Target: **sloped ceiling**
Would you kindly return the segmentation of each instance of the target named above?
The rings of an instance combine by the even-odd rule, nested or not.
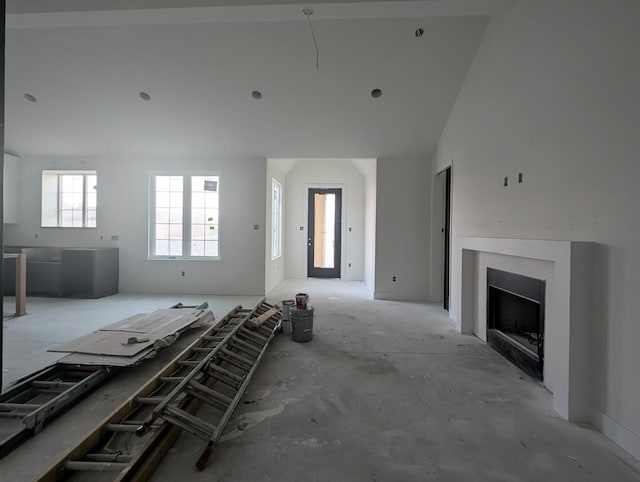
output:
[[[460,15],[462,2],[451,1],[455,15],[427,15],[434,4],[441,13],[443,2],[380,2],[386,9],[343,10],[344,15],[323,13],[321,4],[311,18],[320,53],[318,70],[311,30],[299,6],[248,7],[240,10],[223,7],[187,8],[125,12],[88,12],[60,13],[98,2],[10,2],[6,36],[6,149],[21,156],[154,157],[254,156],[279,158],[378,157],[428,157],[433,150],[488,22],[493,2],[488,2],[483,15],[478,14],[476,2],[472,15]],[[125,2],[99,2],[107,6],[168,7],[169,0]],[[426,15],[397,19],[390,4]],[[214,1],[195,0],[178,5],[211,5]],[[51,4],[60,4],[59,13],[20,13],[51,11]],[[376,100],[369,93],[376,87],[384,93]],[[152,99],[146,103],[138,95],[142,91],[149,93]],[[262,91],[261,100],[252,99],[252,90]],[[37,97],[36,103],[25,100],[25,92]],[[425,29],[422,38],[413,35],[417,28]],[[332,12],[342,11],[334,3]]]

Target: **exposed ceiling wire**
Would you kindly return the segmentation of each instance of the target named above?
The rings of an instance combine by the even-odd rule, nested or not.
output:
[[[317,42],[313,26],[311,20],[311,15],[313,15],[313,9],[309,8],[305,8],[303,11],[304,15],[306,15],[311,33],[315,49],[316,55],[316,70],[319,70],[319,51]]]

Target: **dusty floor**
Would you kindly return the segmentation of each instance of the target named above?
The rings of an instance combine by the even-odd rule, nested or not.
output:
[[[215,450],[205,471],[199,473],[192,467],[204,444],[185,433],[157,469],[152,481],[234,481],[496,481],[640,481],[640,464],[595,430],[562,421],[551,408],[551,394],[474,337],[457,334],[445,312],[435,305],[370,300],[362,283],[327,280],[288,280],[268,296],[272,302],[290,298],[298,291],[308,292],[315,307],[314,341],[298,344],[281,335],[275,340],[219,446]],[[173,354],[168,351],[149,365],[121,374],[0,462],[0,480],[14,481],[31,480],[156,370]]]

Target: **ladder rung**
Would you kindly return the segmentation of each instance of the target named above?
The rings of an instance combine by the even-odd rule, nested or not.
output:
[[[161,382],[168,383],[178,383],[185,379],[183,378],[185,377],[159,377],[159,379]]]
[[[109,431],[118,432],[134,432],[138,429],[139,425],[127,424],[107,424],[105,428]]]
[[[42,406],[40,404],[36,404],[4,403],[0,403],[0,411],[4,410],[17,411],[29,412],[37,409]]]
[[[130,465],[127,463],[121,463],[94,461],[69,461],[65,463],[65,468],[69,470],[80,471],[120,471],[128,467]]]
[[[216,428],[215,426],[196,417],[183,410],[176,407],[166,407],[161,416],[168,422],[178,426],[203,439],[208,440],[214,432]]]
[[[208,368],[213,371],[230,379],[239,383],[241,383],[246,378],[243,376],[241,376],[231,372],[217,365],[213,364],[211,364]]]
[[[194,388],[187,387],[185,390],[188,395],[205,403],[212,407],[217,409],[223,412],[227,412],[228,404],[214,398],[210,397],[203,393],[193,389]]]
[[[243,379],[242,378],[239,380],[230,378],[221,373],[216,372],[208,369],[205,373],[213,378],[217,381],[225,384],[230,387],[234,389],[238,389],[242,383]]]
[[[97,462],[120,462],[125,463],[129,462],[134,458],[130,455],[115,453],[111,454],[93,453],[89,453],[84,456],[84,460],[88,461]]]
[[[38,388],[68,388],[72,387],[77,384],[73,382],[51,381],[40,381],[36,380],[36,381],[31,382],[31,385]]]
[[[189,385],[192,389],[203,393],[227,405],[229,405],[232,401],[232,399],[228,397],[223,394],[195,381],[190,381]]]
[[[221,352],[220,357],[221,359],[238,368],[243,371],[248,373],[251,369],[252,367],[240,361],[236,358],[231,357],[226,354],[222,353]]]
[[[240,328],[239,332],[243,333],[245,336],[256,339],[261,340],[263,345],[268,339],[268,337],[266,337],[254,331],[249,331],[248,329],[244,328]]]
[[[158,404],[164,400],[164,397],[138,397],[134,399],[136,400],[135,401],[142,404]]]
[[[253,353],[256,355],[260,354],[261,350],[261,349],[242,340],[238,338],[234,337],[230,342],[231,344],[236,346],[241,347],[251,353]]]
[[[223,347],[220,351],[224,354],[230,357],[234,358],[250,367],[252,367],[254,363],[254,361],[246,358],[237,353],[231,351],[224,348]]]
[[[196,366],[202,361],[192,360],[180,360],[182,361],[178,361],[179,366],[180,365],[187,366]]]

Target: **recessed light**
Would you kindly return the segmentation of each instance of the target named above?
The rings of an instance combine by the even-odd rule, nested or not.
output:
[[[149,101],[151,100],[151,96],[148,93],[144,92],[140,92],[139,95],[140,98],[145,101]]]
[[[25,93],[24,96],[25,99],[29,101],[34,103],[37,102],[37,98],[34,96],[28,93]]]
[[[381,97],[382,93],[381,89],[376,88],[371,91],[371,97],[373,98],[377,98]]]
[[[424,34],[424,29],[422,28],[417,28],[415,32],[415,36],[418,37],[418,38],[423,36]]]
[[[260,91],[256,90],[253,90],[251,94],[252,98],[257,100],[262,99],[262,94]]]

